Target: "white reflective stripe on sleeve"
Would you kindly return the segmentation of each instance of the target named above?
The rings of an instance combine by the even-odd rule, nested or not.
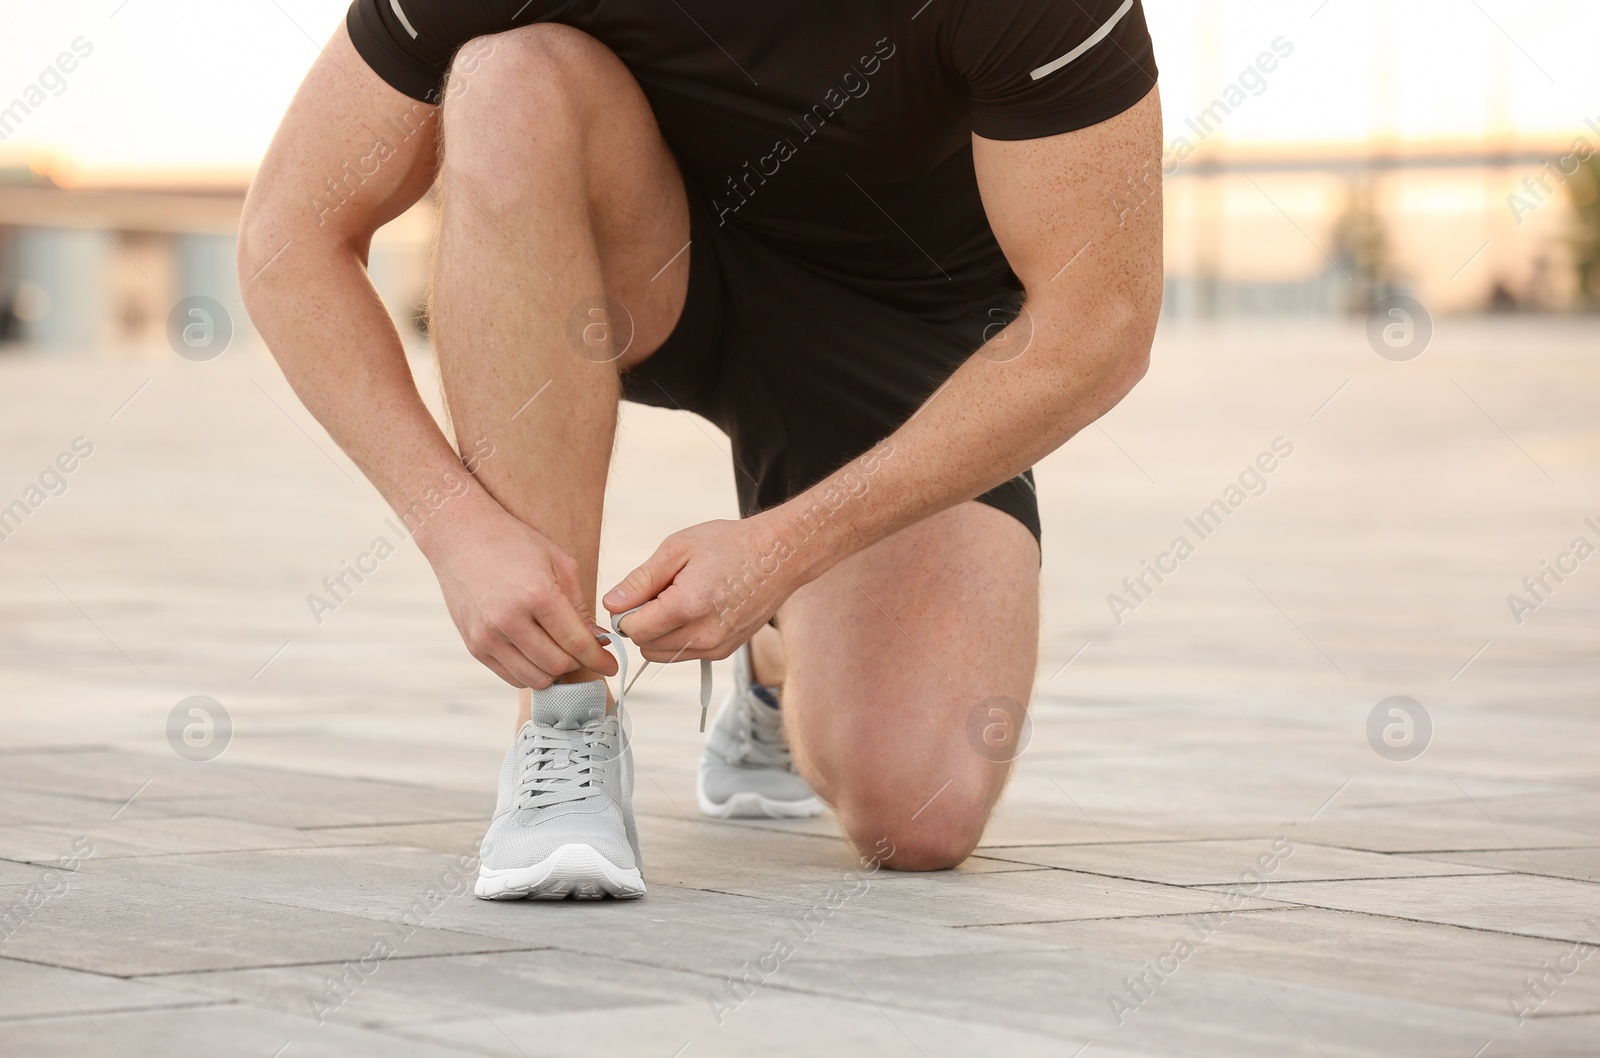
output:
[[[1102,26],[1084,42],[1060,58],[1033,71],[1031,77],[1036,81],[1052,74],[1073,62],[1102,42],[1132,9],[1134,0],[1125,1],[1108,22]]]
[[[389,0],[390,7],[412,39],[418,39],[418,33],[402,9],[398,0]]]

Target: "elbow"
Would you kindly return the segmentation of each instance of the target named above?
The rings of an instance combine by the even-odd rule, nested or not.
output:
[[[1121,402],[1147,375],[1151,365],[1154,329],[1153,325],[1130,326],[1112,346],[1108,354],[1108,384],[1114,392],[1114,402]]]
[[[1162,306],[1164,286],[1160,272],[1157,271],[1113,303],[1106,325],[1104,346],[1110,375],[1121,388],[1118,399],[1130,392],[1147,374],[1151,365],[1151,354]]]
[[[1150,368],[1153,328],[1131,325],[1108,344],[1102,371],[1102,390],[1106,413],[1126,399],[1147,374]]]
[[[276,247],[273,243],[274,234],[283,230],[284,225],[276,222],[272,208],[260,205],[254,188],[246,201],[237,235],[235,261],[241,295],[247,309],[254,313],[260,293],[259,282],[265,275],[274,257],[288,237],[279,240]]]
[[[1161,292],[1159,287],[1105,300],[1088,311],[1080,304],[1064,312],[1049,314],[1053,317],[1046,326],[1061,338],[1057,345],[1064,355],[1058,360],[1071,385],[1087,383],[1102,414],[1121,402],[1146,377],[1152,362],[1152,348],[1161,308]],[[1041,312],[1035,307],[1036,319]]]
[[[298,223],[291,211],[293,207],[278,197],[261,195],[259,187],[252,187],[242,212],[236,238],[235,264],[241,301],[249,318],[276,357],[278,343],[272,340],[295,297],[290,286],[299,271],[301,281],[306,267],[305,249],[309,242],[303,221]]]

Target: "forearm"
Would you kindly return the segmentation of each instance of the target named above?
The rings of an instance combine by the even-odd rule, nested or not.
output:
[[[424,550],[445,519],[430,516],[442,509],[441,497],[448,497],[454,514],[494,503],[463,465],[419,395],[398,332],[364,270],[364,250],[318,232],[299,231],[285,249],[272,256],[287,238],[264,234],[275,226],[265,222],[241,235],[240,261],[246,300],[252,318],[298,397],[405,521]]]
[[[962,366],[916,415],[880,445],[804,493],[762,515],[779,541],[780,554],[793,558],[798,583],[815,579],[837,562],[930,515],[979,496],[1024,471],[1112,409],[1142,377],[1148,361],[1154,314],[1147,307],[1108,309],[1093,323],[1045,309],[1028,313]],[[1026,353],[1011,360],[992,353],[1032,341]]]
[[[1161,138],[1159,95],[1153,91],[1132,110],[1096,126],[1044,139],[1000,142],[974,137],[974,155],[980,188],[997,239],[1029,296],[1022,316],[966,362],[926,404],[882,445],[806,492],[764,514],[781,556],[794,571],[790,586],[805,584],[838,562],[913,523],[987,492],[1028,468],[1113,408],[1144,375],[1163,294],[1163,209],[1160,183],[1150,186],[1144,177],[1160,172]],[[1128,181],[1143,189],[1137,208],[1129,208],[1114,194]]]

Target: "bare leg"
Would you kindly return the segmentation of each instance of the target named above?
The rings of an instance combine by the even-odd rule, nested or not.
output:
[[[685,300],[688,274],[688,211],[681,177],[644,96],[620,60],[595,40],[566,26],[538,25],[495,36],[490,54],[475,50],[471,69],[454,69],[444,103],[441,225],[432,291],[432,327],[457,441],[465,455],[487,438],[496,453],[478,468],[477,477],[500,505],[577,559],[589,617],[593,618],[603,497],[613,444],[621,367],[632,367],[659,347],[674,327]],[[605,296],[626,307],[626,318],[610,319]],[[523,691],[518,725],[528,718],[528,692]],[[584,670],[568,680],[600,678]]]
[[[762,628],[751,641],[751,660],[756,681],[772,689],[781,689],[785,683],[787,671],[787,658],[781,633],[773,626],[769,625]]]
[[[865,854],[886,839],[895,849],[885,865],[914,871],[957,866],[975,847],[1010,772],[1006,747],[988,747],[970,734],[1009,721],[1019,727],[1030,695],[1038,656],[1039,550],[1030,533],[1012,517],[982,504],[966,503],[921,522],[847,560],[794,595],[781,611],[782,652],[762,651],[767,664],[757,678],[784,682],[784,726],[801,772],[820,796],[834,806],[849,838]],[[786,655],[786,672],[771,669]]]

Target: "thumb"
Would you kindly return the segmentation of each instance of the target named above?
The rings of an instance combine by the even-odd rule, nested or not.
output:
[[[664,543],[648,560],[629,574],[602,599],[602,604],[612,615],[642,606],[654,599],[671,584],[683,565],[681,558]]]

